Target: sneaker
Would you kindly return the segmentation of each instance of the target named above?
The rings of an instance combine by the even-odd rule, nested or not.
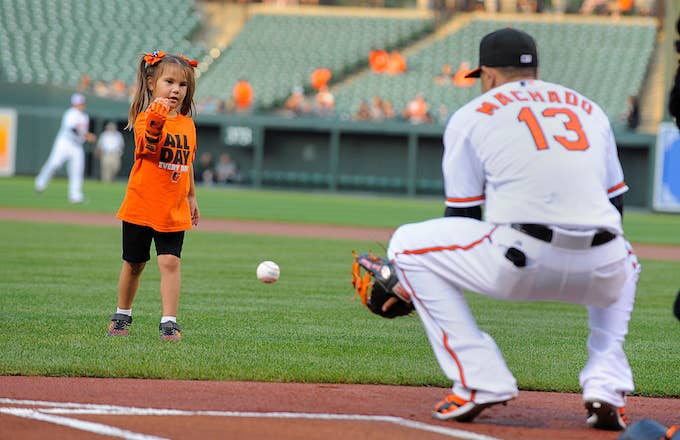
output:
[[[626,429],[627,425],[627,419],[624,412],[624,407],[617,407],[604,401],[596,400],[585,400],[585,406],[588,412],[588,416],[586,422],[589,426],[597,429],[617,431]]]
[[[437,404],[433,410],[432,414],[434,418],[441,420],[446,420],[453,419],[460,422],[470,422],[485,409],[491,406],[498,404],[506,405],[510,399],[480,403],[476,403],[470,400],[466,400],[454,394],[450,394],[442,401]]]
[[[110,316],[110,324],[107,332],[107,336],[128,336],[128,328],[132,322],[132,317],[127,315],[115,313]]]
[[[160,339],[162,340],[177,341],[181,340],[181,329],[177,323],[170,321],[159,324],[160,335]]]

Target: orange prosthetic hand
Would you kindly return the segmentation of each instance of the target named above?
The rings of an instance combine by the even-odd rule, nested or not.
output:
[[[166,98],[156,98],[149,106],[147,109],[146,124],[146,143],[145,148],[153,152],[161,141],[162,130],[165,123],[165,121],[170,110],[169,100]]]

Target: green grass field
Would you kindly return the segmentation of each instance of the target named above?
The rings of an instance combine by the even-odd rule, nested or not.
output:
[[[175,344],[158,341],[158,321],[160,316],[159,277],[154,258],[147,267],[134,306],[134,324],[129,338],[104,338],[109,314],[115,311],[117,282],[120,265],[120,228],[0,221],[0,375],[178,378],[190,379],[392,384],[449,386],[434,358],[417,316],[388,321],[368,313],[352,295],[349,276],[352,249],[376,248],[376,243],[194,232],[187,234],[183,256],[183,283],[179,320],[184,329],[183,341]],[[495,337],[522,389],[578,392],[578,372],[586,360],[586,313],[582,307],[543,303],[508,303],[469,293],[468,298],[481,328]],[[216,217],[386,227],[442,215],[441,200],[202,188],[197,192],[204,217]],[[639,395],[680,397],[680,383],[677,379],[680,326],[669,311],[680,282],[679,263],[645,260],[626,347]],[[57,179],[42,196],[33,194],[31,178],[0,179],[0,207],[22,207],[115,213],[125,186],[86,182],[87,204],[75,206],[67,204],[65,181]],[[627,212],[626,225],[631,240],[640,242],[680,244],[680,216]],[[280,281],[272,285],[259,284],[253,273],[258,262],[265,259],[277,260],[283,272]]]

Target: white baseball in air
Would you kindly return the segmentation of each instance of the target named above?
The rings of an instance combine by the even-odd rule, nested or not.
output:
[[[270,261],[262,261],[258,266],[256,272],[258,279],[264,283],[272,283],[276,282],[279,278],[280,274],[280,269],[277,263]]]

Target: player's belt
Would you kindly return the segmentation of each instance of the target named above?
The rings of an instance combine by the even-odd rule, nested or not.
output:
[[[552,242],[553,236],[553,230],[548,226],[537,224],[510,224],[512,228],[522,232],[535,238],[549,243]],[[616,235],[606,230],[602,230],[595,233],[592,240],[591,246],[598,246],[606,243],[614,239]]]

